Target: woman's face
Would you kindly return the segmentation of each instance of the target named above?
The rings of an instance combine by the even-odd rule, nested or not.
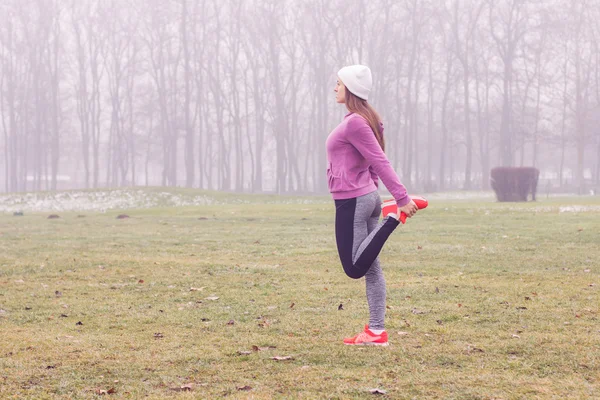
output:
[[[336,102],[341,104],[345,103],[345,91],[346,89],[344,85],[338,77],[337,82],[334,90],[336,93]]]

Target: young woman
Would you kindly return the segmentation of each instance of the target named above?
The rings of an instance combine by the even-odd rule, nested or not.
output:
[[[367,101],[372,85],[371,71],[367,66],[353,65],[342,68],[338,73],[338,80],[335,89],[337,103],[344,104],[349,112],[327,138],[326,145],[329,164],[327,172],[329,190],[332,194],[336,208],[335,229],[338,252],[345,274],[354,279],[365,277],[367,298],[370,316],[369,323],[362,332],[351,338],[343,339],[346,345],[388,345],[388,337],[384,327],[386,292],[385,282],[378,256],[385,242],[398,225],[401,211],[411,218],[417,211],[417,207],[398,178],[384,152],[383,126],[379,115]],[[398,213],[389,215],[380,222],[381,200],[376,189],[380,178],[398,204]]]

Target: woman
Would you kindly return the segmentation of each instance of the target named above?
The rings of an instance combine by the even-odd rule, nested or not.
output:
[[[362,332],[351,338],[343,339],[346,345],[388,345],[388,337],[384,327],[386,291],[385,282],[378,256],[389,235],[395,230],[399,223],[398,218],[401,211],[411,218],[417,211],[417,207],[408,194],[391,165],[384,152],[383,126],[379,115],[367,101],[372,85],[371,71],[367,66],[353,65],[342,68],[338,73],[338,80],[335,89],[337,103],[345,104],[349,112],[338,126],[332,131],[327,139],[326,145],[329,164],[327,172],[329,190],[332,194],[336,208],[335,230],[338,251],[345,273],[350,277],[356,279],[365,276],[367,298],[370,316],[369,323]],[[390,214],[380,222],[381,200],[376,190],[380,178],[398,204],[398,213]]]

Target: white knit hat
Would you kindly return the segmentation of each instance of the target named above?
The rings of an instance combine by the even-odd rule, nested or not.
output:
[[[367,100],[372,86],[372,76],[371,71],[367,66],[361,65],[352,65],[350,66],[346,66],[339,70],[338,75],[341,80],[349,91],[361,99]]]

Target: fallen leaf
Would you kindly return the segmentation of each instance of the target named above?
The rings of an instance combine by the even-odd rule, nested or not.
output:
[[[116,393],[116,389],[114,388],[110,388],[107,392],[108,394],[112,394]]]
[[[45,368],[48,369],[54,369],[57,367],[54,365],[49,365]]]
[[[99,389],[95,389],[95,394],[98,395],[106,395],[108,391],[100,389],[98,388]]]
[[[144,282],[144,280],[140,279],[138,282],[138,284],[143,284]]]
[[[56,292],[55,290],[55,296],[59,298],[60,297],[62,296],[62,292],[61,292],[57,290]]]
[[[276,349],[276,347],[274,346],[258,347],[260,346],[253,345],[252,348],[252,350],[256,352],[260,351],[264,351],[274,349]]]
[[[343,305],[341,302],[338,307],[338,310],[344,310]]]
[[[417,315],[426,314],[426,312],[415,308],[413,308],[411,312],[412,312],[412,313]]]
[[[417,245],[417,249],[420,250],[422,249],[422,246],[419,245],[418,247]]]
[[[531,299],[531,297],[526,296],[525,299],[526,301],[530,301]]]
[[[195,288],[196,287],[192,287],[191,286],[190,291],[201,291],[205,289],[205,287]]]
[[[78,326],[82,326],[84,324],[80,321],[79,321],[75,324]]]
[[[387,391],[377,388],[373,388],[375,389],[371,389],[368,391],[372,394],[379,394],[383,395],[387,394]]]
[[[235,321],[233,320],[229,320],[227,323],[227,325],[234,325],[235,323]]]
[[[588,273],[591,272],[591,269],[584,269],[584,272]]]
[[[55,214],[50,214],[52,215],[49,215],[47,219],[56,219],[60,218],[59,215]]]
[[[213,296],[205,298],[207,300],[215,301],[219,299],[219,298],[220,297]]]
[[[175,387],[169,388],[173,391],[181,392],[182,391],[191,391],[193,390],[195,385],[192,383],[188,383],[190,384],[185,384],[179,387]]]
[[[515,334],[514,335],[513,333],[512,338],[516,338],[518,339],[521,337],[519,335]]]
[[[476,346],[471,345],[467,345],[467,352],[478,352],[483,353],[484,351],[483,349],[475,347]]]
[[[398,335],[403,336],[409,335],[409,333],[404,331],[400,331],[399,330]]]
[[[121,214],[116,217],[117,219],[121,219],[130,218],[129,215],[123,214]]]
[[[284,361],[291,360],[295,359],[291,356],[274,356],[276,357],[271,357],[272,360],[279,361]]]
[[[60,317],[62,318],[66,318],[69,316],[66,314],[61,314]]]
[[[252,387],[247,385],[241,387],[237,387],[237,390],[240,391],[247,391],[252,390]]]
[[[293,301],[289,307],[290,309],[294,308],[295,304]]]
[[[439,325],[443,325],[443,321],[441,320],[436,320],[436,321]]]
[[[440,291],[438,287],[435,288],[435,292],[436,294],[440,293]]]
[[[515,308],[518,310],[527,310],[527,307],[521,306]]]
[[[238,354],[241,355],[249,355],[253,353],[250,351],[238,351]]]
[[[154,338],[158,339],[163,338],[164,338],[164,335],[162,333],[158,332],[153,334]]]

